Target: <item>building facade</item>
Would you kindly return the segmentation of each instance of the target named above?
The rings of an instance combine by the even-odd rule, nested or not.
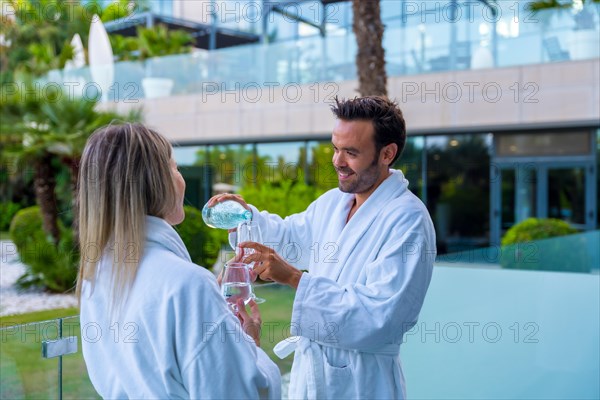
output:
[[[562,218],[581,230],[599,229],[600,83],[599,4],[567,12],[546,11],[533,15],[525,2],[449,1],[436,2],[382,1],[382,18],[386,27],[384,39],[389,96],[397,100],[405,114],[409,137],[406,148],[396,167],[404,170],[412,189],[426,204],[436,225],[440,253],[499,244],[505,230],[528,217]],[[156,3],[176,17],[257,34],[260,43],[210,50],[198,50],[194,54],[168,57],[153,61],[162,78],[174,80],[172,93],[153,97],[144,92],[136,63],[117,63],[113,98],[104,105],[122,110],[143,106],[145,121],[169,137],[175,145],[178,162],[185,165],[209,164],[213,183],[226,183],[238,187],[267,180],[298,179],[298,170],[307,182],[333,188],[337,182],[329,167],[331,157],[330,136],[334,120],[329,108],[334,97],[356,97],[355,39],[352,33],[351,2],[227,2],[176,0]],[[586,11],[593,23],[582,30],[576,17]]]

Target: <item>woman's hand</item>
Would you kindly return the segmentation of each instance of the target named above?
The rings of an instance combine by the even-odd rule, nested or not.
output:
[[[237,305],[238,307],[238,317],[241,323],[244,332],[254,339],[256,345],[260,347],[260,333],[261,329],[262,321],[258,305],[254,300],[250,300],[248,304],[250,307],[252,314],[248,314],[245,306],[243,301],[239,300]]]

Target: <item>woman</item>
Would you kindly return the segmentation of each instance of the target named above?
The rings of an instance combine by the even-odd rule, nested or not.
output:
[[[97,131],[89,138],[81,158],[78,195],[81,259],[77,290],[80,297],[83,354],[92,383],[102,398],[276,398],[280,396],[280,378],[278,368],[258,346],[258,334],[261,323],[257,305],[253,303],[251,316],[240,306],[239,321],[229,310],[211,273],[192,263],[183,242],[172,226],[184,220],[183,202],[185,183],[173,159],[171,146],[165,138],[140,124],[109,125]]]

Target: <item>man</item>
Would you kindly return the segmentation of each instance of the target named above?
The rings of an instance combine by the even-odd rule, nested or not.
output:
[[[343,399],[356,398],[406,398],[404,382],[399,356],[399,349],[404,334],[416,323],[431,277],[436,250],[434,228],[425,206],[408,188],[408,184],[401,171],[389,169],[403,151],[406,139],[405,124],[402,113],[396,104],[383,97],[366,97],[336,102],[332,109],[337,118],[332,136],[334,166],[337,172],[339,187],[326,193],[310,205],[306,211],[283,219],[245,204],[239,196],[227,195],[212,201],[235,198],[253,211],[253,218],[261,226],[266,244],[271,244],[299,267],[309,270],[304,273],[267,246],[256,243],[242,243],[240,247],[256,249],[256,253],[245,256],[244,262],[255,262],[254,270],[262,279],[276,281],[297,289],[292,312],[292,329],[298,337],[279,344],[275,350],[283,356],[295,349],[289,392],[289,398]]]

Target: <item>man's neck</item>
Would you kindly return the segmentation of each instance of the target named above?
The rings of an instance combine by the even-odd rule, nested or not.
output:
[[[348,215],[346,223],[348,223],[352,217],[357,211],[367,200],[377,189],[392,173],[389,169],[387,173],[382,175],[382,178],[377,181],[369,191],[362,193],[354,193],[354,200]]]

